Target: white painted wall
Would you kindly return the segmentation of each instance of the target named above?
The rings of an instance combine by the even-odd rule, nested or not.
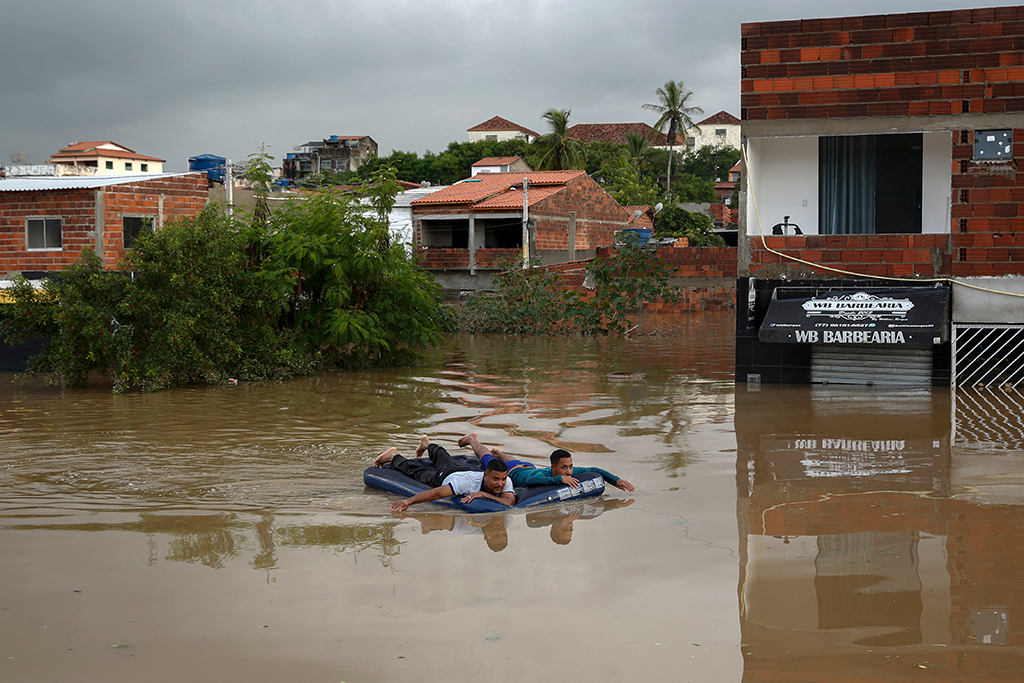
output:
[[[758,235],[758,224],[754,206],[755,201],[765,235],[771,235],[771,226],[782,221],[785,214],[790,216],[790,222],[799,225],[804,234],[818,234],[818,136],[748,139],[747,157],[750,168],[751,191],[747,194],[747,231],[750,236]],[[952,147],[951,132],[923,133],[922,210],[922,232],[928,234],[948,234],[950,230]]]
[[[922,213],[922,232],[926,234],[948,234],[951,230],[951,204],[952,146],[952,132],[923,133]]]
[[[723,147],[730,147],[734,149],[739,149],[741,142],[741,126],[734,124],[705,124],[687,130],[683,137],[690,149],[699,149],[704,146]],[[715,131],[725,129],[725,136],[718,136]],[[694,145],[688,144],[692,137]]]
[[[818,137],[808,137],[748,139],[747,161],[750,166],[747,199],[747,233],[751,236],[759,236],[759,214],[761,229],[766,236],[771,235],[771,227],[783,221],[784,216],[790,215],[790,222],[799,225],[804,234],[817,234],[818,206]]]

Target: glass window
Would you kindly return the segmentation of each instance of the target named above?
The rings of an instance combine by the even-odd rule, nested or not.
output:
[[[106,161],[105,164],[105,168],[111,170],[113,170],[113,161]]]
[[[35,218],[27,220],[27,248],[31,250],[59,250],[62,246],[62,220],[58,218]]]
[[[134,217],[126,216],[122,218],[123,224],[123,247],[127,249],[131,248],[132,243],[143,230],[152,230],[153,219],[148,217]]]
[[[140,168],[141,172],[148,172],[148,164],[146,163],[142,163],[141,165],[140,163]]]
[[[133,167],[132,162],[125,162],[125,170],[128,171],[132,171]]]
[[[921,133],[903,134],[819,137],[819,230],[821,234],[886,234],[922,232],[922,194],[923,138]]]

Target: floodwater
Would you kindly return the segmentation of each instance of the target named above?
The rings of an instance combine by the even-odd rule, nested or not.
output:
[[[733,382],[733,319],[727,315],[694,315],[662,326],[659,335],[629,339],[537,339],[454,337],[423,368],[336,374],[275,384],[214,387],[114,396],[104,387],[67,391],[37,383],[19,388],[0,375],[0,681],[323,681],[327,682],[456,681],[1017,681],[1024,678],[1024,444],[1019,396],[999,391],[952,397],[948,390],[876,391],[866,388],[749,386]],[[486,443],[537,461],[558,446],[573,451],[576,464],[600,466],[633,482],[633,495],[610,487],[602,498],[491,517],[461,516],[422,504],[400,518],[388,510],[393,496],[363,488],[361,473],[374,455],[391,444],[410,452],[422,432],[456,452],[454,441],[471,429]]]

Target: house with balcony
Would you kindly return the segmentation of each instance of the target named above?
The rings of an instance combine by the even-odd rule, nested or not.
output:
[[[50,158],[48,163],[61,169],[58,175],[98,175],[102,176],[162,174],[164,159],[143,155],[112,141],[93,141],[91,142],[76,142],[60,150]]]
[[[592,258],[598,248],[612,246],[615,232],[630,226],[631,214],[582,170],[480,174],[413,201],[414,245],[424,267],[432,272],[446,291],[487,290],[493,276],[505,263],[524,259],[546,265]]]
[[[365,161],[378,154],[378,144],[368,135],[345,136],[332,135],[327,138],[308,142],[295,148],[295,152],[287,153],[282,163],[282,177],[291,180],[299,180],[321,172],[340,173],[357,170]]]
[[[738,261],[736,379],[756,378],[765,382],[1017,386],[1024,373],[1019,355],[1008,351],[1024,341],[1024,159],[1024,6],[748,23],[741,24],[741,112],[744,156]]]

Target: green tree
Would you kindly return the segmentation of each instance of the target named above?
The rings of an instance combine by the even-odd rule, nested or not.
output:
[[[555,332],[564,320],[566,296],[560,287],[560,281],[556,276],[546,271],[523,267],[521,263],[503,263],[503,270],[495,275],[491,290],[476,294],[464,304],[462,312],[466,330],[470,332],[483,332],[503,334],[543,334]]]
[[[643,173],[651,169],[652,164],[655,154],[655,150],[651,146],[645,136],[633,133],[627,133],[627,140],[622,151],[626,157],[630,166],[636,169],[638,172]]]
[[[570,110],[561,110],[551,109],[544,113],[543,118],[548,122],[549,132],[537,138],[533,143],[536,150],[536,162],[535,169],[540,170],[553,170],[584,169],[586,165],[586,151],[581,142],[568,136]]]
[[[655,91],[659,102],[652,104],[643,104],[643,108],[658,114],[659,118],[653,127],[661,133],[668,135],[669,153],[667,169],[667,186],[671,197],[671,188],[672,162],[674,155],[674,146],[677,135],[686,131],[695,126],[692,118],[703,114],[703,110],[690,104],[693,93],[685,88],[683,81],[669,81]]]
[[[672,197],[677,201],[699,203],[712,203],[716,201],[715,185],[712,181],[697,177],[692,174],[683,172],[677,175],[673,181],[672,190]]]
[[[663,192],[659,185],[652,179],[642,176],[640,172],[630,164],[628,160],[623,154],[602,168],[601,175],[604,180],[604,187],[614,199],[624,206],[648,205],[654,207],[661,199]]]
[[[719,147],[706,145],[697,150],[690,151],[681,162],[679,168],[680,172],[689,173],[696,177],[713,182],[720,178],[724,180],[728,179],[728,171],[740,158],[740,151],[730,147]]]
[[[696,212],[690,212],[676,206],[670,206],[664,208],[655,218],[655,234],[659,237],[689,237],[690,246],[696,247],[703,246],[726,246],[722,237],[713,233],[713,223],[710,217],[704,214]]]
[[[295,329],[306,353],[322,354],[331,365],[406,362],[411,350],[439,342],[445,322],[439,287],[430,274],[418,268],[407,258],[403,246],[391,243],[385,209],[392,203],[396,187],[393,172],[383,170],[359,193],[325,190],[304,199],[291,201],[273,214],[271,222],[271,246],[266,266],[284,303],[282,322]],[[359,200],[368,197],[374,210],[368,213]]]

